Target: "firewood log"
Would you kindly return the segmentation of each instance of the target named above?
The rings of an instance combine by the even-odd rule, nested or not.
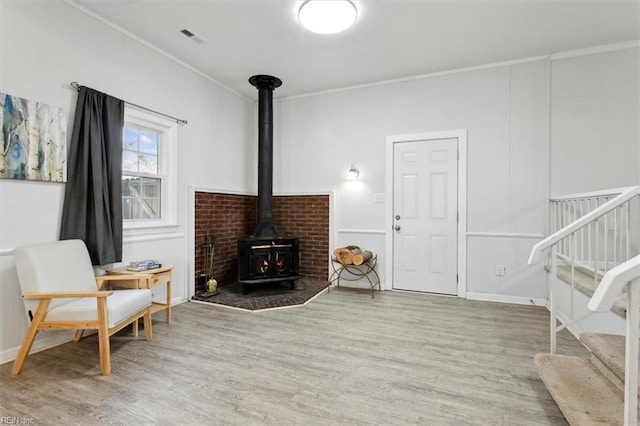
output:
[[[353,256],[349,250],[345,248],[339,248],[334,251],[335,258],[336,256],[337,261],[344,265],[347,265],[352,263]]]
[[[356,246],[348,246],[344,247],[338,248],[334,250],[334,255],[337,261],[344,265],[348,265],[353,264],[353,257],[362,253],[361,249]]]
[[[366,262],[371,259],[373,255],[371,251],[366,250],[359,254],[354,255],[352,261],[354,265],[360,265]]]

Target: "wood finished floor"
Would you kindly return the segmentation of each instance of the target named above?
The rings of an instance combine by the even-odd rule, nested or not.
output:
[[[112,339],[112,375],[100,376],[96,335],[29,356],[20,376],[10,376],[11,363],[0,366],[0,416],[34,419],[34,424],[77,425],[109,424],[146,425],[265,425],[562,425],[566,422],[535,371],[533,356],[548,349],[548,312],[545,308],[471,301],[454,298],[397,292],[377,293],[374,300],[367,294],[342,289],[322,294],[305,307],[253,313],[193,303],[180,304],[173,309],[174,322],[169,325],[156,316],[153,341],[135,340],[122,333]],[[559,337],[559,353],[587,356],[586,350],[565,331]]]

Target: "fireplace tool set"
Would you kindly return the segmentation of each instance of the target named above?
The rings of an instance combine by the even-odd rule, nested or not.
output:
[[[206,234],[204,237],[204,241],[202,245],[202,257],[203,273],[200,275],[199,284],[206,296],[211,296],[217,294],[217,282],[213,276],[214,255],[215,251],[214,245],[215,245],[215,234]]]

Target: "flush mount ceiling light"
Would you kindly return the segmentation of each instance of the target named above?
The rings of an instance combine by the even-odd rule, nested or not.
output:
[[[355,22],[357,15],[357,10],[354,4],[348,0],[306,0],[299,9],[298,17],[299,21],[304,27],[313,32],[323,34],[334,34],[345,30],[351,26]]]

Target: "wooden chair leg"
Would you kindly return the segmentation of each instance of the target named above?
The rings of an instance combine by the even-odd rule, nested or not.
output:
[[[98,333],[100,360],[101,371],[103,375],[109,375],[111,370],[110,359],[110,347],[108,322],[106,302],[106,298],[102,297],[98,299],[98,320],[99,322]]]
[[[136,319],[132,324],[133,331],[132,329],[133,335],[135,337],[137,337],[139,333],[139,328],[138,319]]]
[[[147,341],[153,340],[152,339],[152,327],[151,312],[150,308],[148,308],[143,318],[144,318],[144,327],[145,337]]]
[[[75,334],[74,337],[73,341],[77,342],[81,340],[83,336],[84,330],[85,329],[78,329]]]
[[[11,372],[12,375],[16,375],[20,373],[27,356],[29,353],[38,330],[38,326],[45,316],[51,299],[42,299],[39,304],[34,317],[29,327],[15,361],[14,362]]]

